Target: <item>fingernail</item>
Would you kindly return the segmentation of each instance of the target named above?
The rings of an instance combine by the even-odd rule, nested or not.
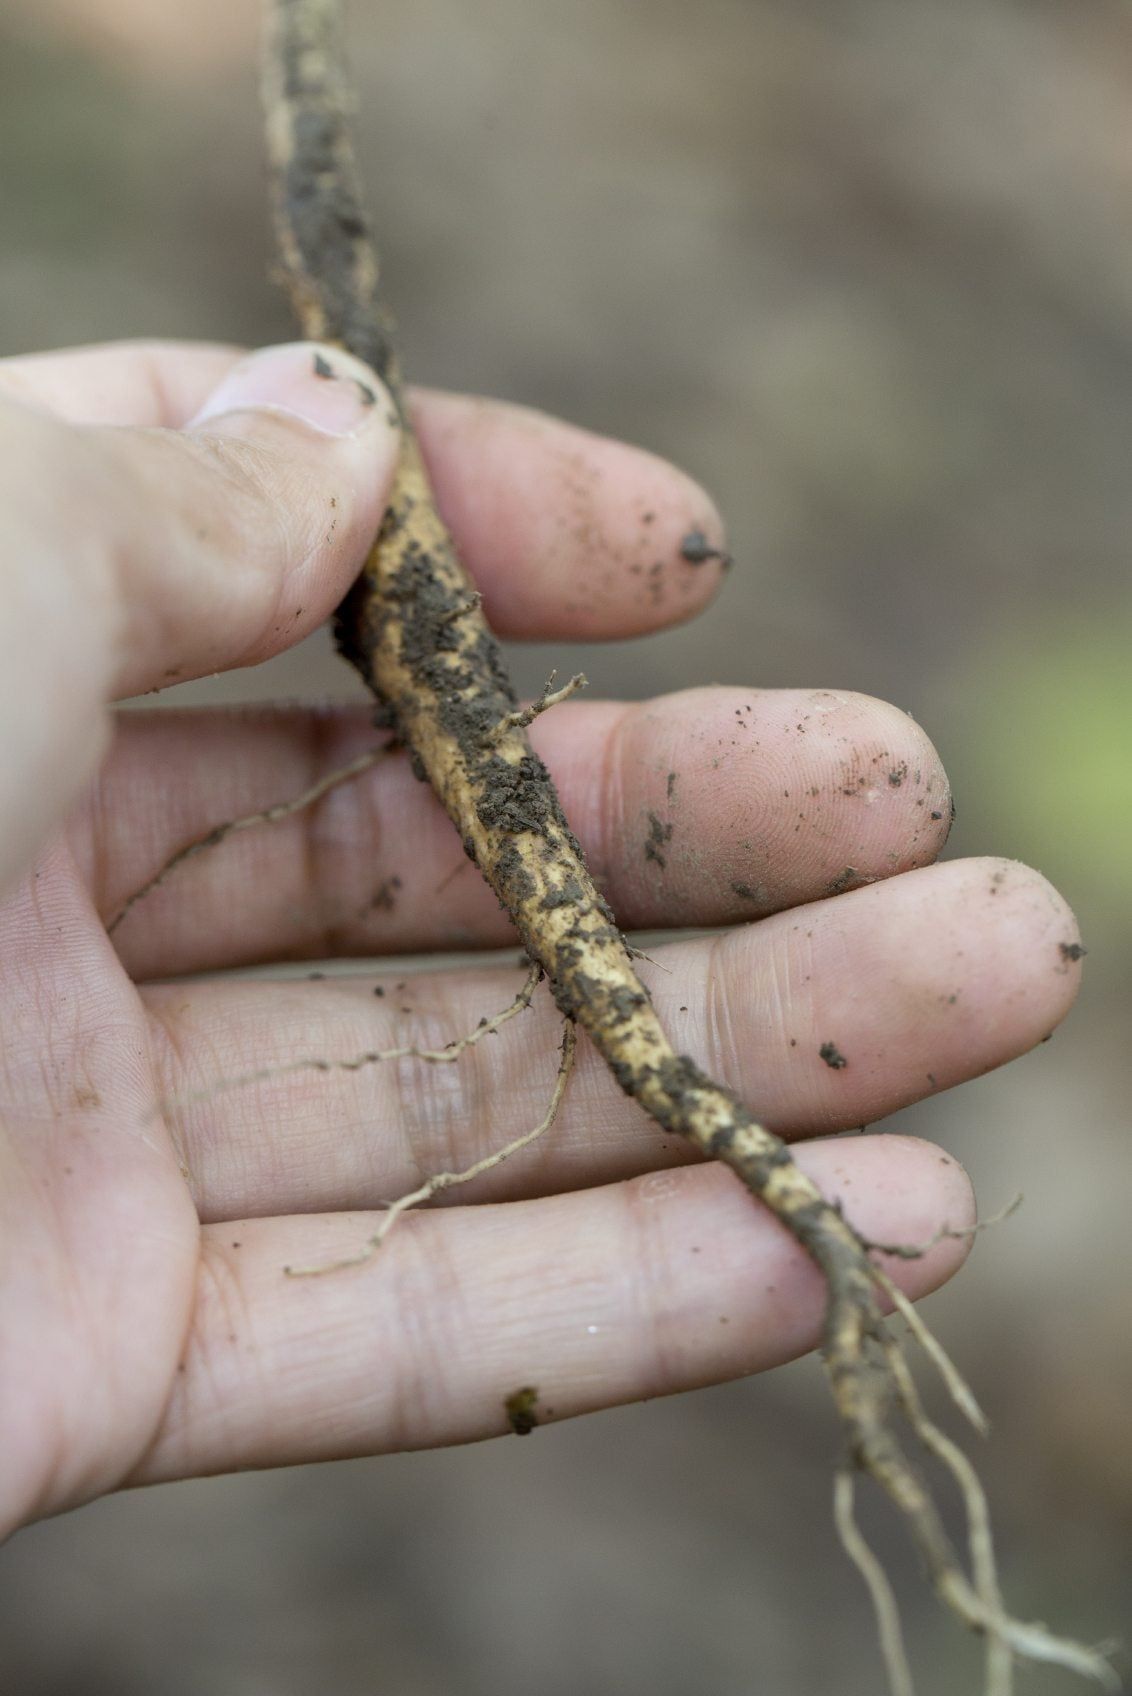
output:
[[[223,416],[250,411],[264,411],[292,418],[325,435],[339,437],[355,436],[377,420],[390,423],[394,410],[387,390],[368,366],[336,348],[317,343],[305,342],[270,347],[257,351],[240,362],[225,377],[192,421],[190,429],[213,423]]]

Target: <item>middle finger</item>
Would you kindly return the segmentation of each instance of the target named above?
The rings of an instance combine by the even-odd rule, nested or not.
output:
[[[637,704],[568,702],[535,723],[532,739],[549,766],[597,881],[626,928],[718,925],[749,919],[928,863],[945,840],[950,816],[948,784],[932,745],[906,713],[870,697],[830,692],[705,688]],[[193,859],[129,911],[114,939],[130,972],[140,979],[277,960],[492,947],[512,938],[511,924],[464,855],[455,831],[402,752],[277,823],[241,832]],[[364,709],[283,709],[125,714],[96,791],[73,830],[76,852],[107,922],[175,851],[227,821],[296,796],[375,740]]]

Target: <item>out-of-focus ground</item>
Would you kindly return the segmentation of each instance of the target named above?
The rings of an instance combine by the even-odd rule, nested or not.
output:
[[[708,680],[859,688],[902,704],[929,728],[951,768],[960,816],[948,853],[1003,852],[1037,863],[1076,903],[1091,951],[1080,1005],[1055,1040],[1012,1068],[900,1117],[966,1159],[988,1209],[1023,1188],[1027,1203],[928,1309],[988,1405],[997,1432],[986,1452],[1009,1592],[1019,1610],[1100,1639],[1132,1620],[1132,1240],[1128,1150],[1132,960],[1132,14],[1116,0],[576,0],[378,0],[352,7],[364,154],[410,370],[422,381],[507,395],[648,444],[704,478],[728,515],[738,562],[719,605],[695,626],[647,643],[552,656],[561,667],[582,660],[597,690],[633,696]],[[0,1553],[0,1688],[14,1696],[528,1696],[875,1696],[881,1682],[866,1604],[827,1527],[833,1425],[813,1361],[772,1377],[470,1449],[172,1487],[116,1499],[22,1534]],[[250,0],[0,0],[0,350],[132,335],[284,339],[291,331],[268,271]],[[876,1531],[897,1562],[925,1696],[973,1689],[975,1657],[923,1599],[897,1534]],[[273,667],[180,693],[216,699],[349,688],[321,640]],[[548,655],[518,656],[525,687],[542,681]],[[1072,1685],[1038,1670],[1023,1685],[1036,1696]]]

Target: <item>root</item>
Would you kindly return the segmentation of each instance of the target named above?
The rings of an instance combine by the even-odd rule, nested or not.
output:
[[[882,1565],[860,1532],[854,1513],[854,1474],[842,1467],[834,1477],[834,1517],[835,1527],[845,1552],[861,1574],[868,1588],[874,1609],[878,1638],[886,1673],[890,1696],[915,1696],[914,1684],[906,1653],[898,1608],[894,1593]]]
[[[529,1146],[552,1126],[558,1114],[572,1068],[576,1045],[576,1030],[572,1021],[566,1020],[558,1071],[548,1110],[541,1121],[532,1129],[463,1170],[440,1172],[429,1177],[422,1185],[391,1203],[380,1227],[357,1255],[325,1264],[302,1267],[284,1266],[285,1274],[292,1277],[315,1276],[364,1265],[382,1245],[401,1216],[410,1209],[427,1202],[442,1191],[468,1182],[497,1167],[513,1155]]]
[[[167,881],[172,873],[197,854],[217,846],[231,835],[253,828],[278,822],[313,805],[333,789],[355,778],[375,764],[389,749],[388,745],[368,750],[344,766],[328,773],[295,798],[220,824],[177,850],[146,882],[133,892],[106,926],[107,934],[113,934],[134,907]]]
[[[912,1245],[904,1244],[888,1244],[862,1239],[870,1250],[895,1258],[913,1260],[922,1258],[941,1242],[948,1240],[962,1241],[972,1238],[983,1231],[994,1227],[1011,1217],[1022,1205],[1024,1198],[1020,1192],[995,1214],[978,1220],[972,1225],[964,1227],[943,1226],[924,1242]]]
[[[987,1639],[983,1696],[1012,1696],[1014,1657],[1058,1665],[1117,1693],[1122,1687],[1104,1652],[1052,1635],[1042,1624],[1017,1621],[1005,1611],[998,1581],[988,1505],[983,1487],[969,1458],[925,1413],[905,1357],[895,1338],[885,1332],[883,1346],[887,1374],[901,1415],[922,1449],[941,1464],[959,1490],[965,1508],[971,1579],[963,1572],[948,1543],[932,1501],[906,1461],[881,1476],[867,1464],[905,1516],[923,1558],[936,1596],[964,1625]],[[834,1516],[839,1539],[867,1583],[873,1605],[891,1696],[913,1696],[914,1690],[904,1651],[895,1598],[882,1569],[860,1533],[853,1516],[852,1474],[843,1468],[835,1486]],[[972,1397],[940,1344],[916,1316],[914,1329],[961,1408]],[[899,1312],[906,1317],[912,1306],[897,1290]],[[881,1272],[881,1284],[892,1294],[891,1281]],[[904,1486],[900,1496],[888,1484]]]
[[[923,1447],[946,1467],[961,1490],[967,1517],[968,1549],[977,1597],[984,1611],[987,1646],[985,1696],[1012,1696],[1012,1657],[1005,1633],[1011,1623],[1005,1616],[999,1586],[987,1502],[975,1470],[964,1453],[925,1415],[913,1380],[899,1345],[890,1337],[888,1345],[889,1360],[905,1417]],[[972,1618],[966,1622],[978,1630],[979,1622]],[[944,1362],[947,1356],[939,1349]]]
[[[372,365],[389,389],[402,430],[400,458],[384,520],[361,577],[337,613],[337,644],[367,682],[453,821],[468,854],[510,914],[528,955],[545,969],[559,1010],[582,1025],[622,1088],[667,1132],[681,1134],[704,1156],[723,1161],[789,1230],[818,1266],[828,1286],[824,1354],[852,1465],[872,1476],[904,1516],[937,1595],[968,1625],[1020,1653],[1052,1659],[1105,1683],[1111,1672],[1090,1650],[1062,1644],[1003,1618],[982,1565],[976,1587],[969,1582],[946,1538],[933,1498],[902,1449],[896,1427],[908,1423],[921,1446],[936,1453],[934,1431],[917,1419],[885,1328],[870,1247],[795,1163],[785,1145],[688,1057],[676,1054],[661,1025],[613,915],[593,883],[545,768],[529,746],[526,717],[435,503],[409,417],[391,327],[379,295],[377,262],[368,233],[346,118],[353,104],[338,47],[338,0],[271,0],[265,90],[277,233],[293,305],[304,336],[340,346]]]
[[[540,696],[527,707],[506,714],[489,738],[493,742],[501,740],[511,731],[525,729],[539,716],[551,707],[564,701],[587,686],[587,680],[583,673],[576,673],[561,689],[551,692],[557,673],[552,671]]]
[[[989,1422],[969,1387],[943,1346],[920,1317],[914,1305],[881,1267],[873,1267],[873,1278],[891,1301],[895,1310],[906,1322],[914,1338],[937,1370],[954,1404],[977,1432],[984,1437],[989,1435]]]
[[[1050,1634],[1042,1624],[1018,1622],[1005,1613],[998,1584],[988,1506],[983,1488],[968,1457],[925,1413],[903,1354],[894,1339],[888,1338],[888,1349],[891,1369],[903,1413],[923,1448],[943,1465],[960,1490],[966,1514],[973,1585],[955,1568],[941,1568],[936,1583],[937,1594],[972,1629],[987,1636],[987,1671],[984,1696],[1011,1696],[1011,1661],[1014,1655],[1063,1667],[1098,1682],[1108,1691],[1119,1691],[1121,1683],[1103,1653]]]
[[[906,1323],[914,1338],[936,1368],[955,1406],[982,1437],[989,1436],[989,1423],[972,1392],[945,1349],[920,1317],[915,1307],[883,1268],[873,1263],[872,1277]],[[966,1240],[1005,1221],[1021,1206],[1024,1197],[1020,1194],[996,1213],[967,1227],[958,1228],[943,1226],[927,1241],[918,1245],[879,1244],[868,1240],[865,1245],[870,1251],[906,1260],[920,1259],[940,1242],[946,1240]]]
[[[496,1033],[513,1018],[528,1008],[543,974],[540,967],[532,964],[522,987],[508,1005],[493,1016],[481,1018],[473,1030],[439,1048],[408,1045],[381,1050],[368,1050],[352,1056],[338,1059],[321,1056],[303,1057],[273,1066],[259,1068],[218,1080],[197,1090],[163,1098],[153,1106],[150,1116],[154,1118],[209,1100],[220,1094],[303,1071],[329,1073],[334,1071],[355,1072],[383,1062],[413,1059],[439,1064],[454,1062],[464,1053],[488,1036]]]

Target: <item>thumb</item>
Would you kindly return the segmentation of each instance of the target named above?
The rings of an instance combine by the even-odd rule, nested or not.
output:
[[[116,697],[135,694],[182,679],[262,661],[308,634],[329,615],[360,569],[385,509],[396,458],[399,428],[390,395],[368,367],[335,348],[302,343],[262,349],[235,365],[184,432],[118,429],[94,432],[117,469],[130,502],[114,536],[120,631],[113,687]]]
[[[359,570],[383,516],[397,456],[398,424],[390,397],[369,368],[332,347],[303,343],[262,349],[233,367],[186,431],[72,426],[15,402],[0,399],[0,557],[6,566],[0,608],[0,892],[92,773],[107,738],[106,702],[211,672],[257,662],[294,643],[327,617]]]

